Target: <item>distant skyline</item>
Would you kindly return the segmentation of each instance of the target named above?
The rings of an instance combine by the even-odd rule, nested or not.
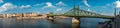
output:
[[[118,9],[116,10],[119,11],[119,9],[120,1],[116,0],[0,0],[0,14],[13,13],[24,13],[33,12],[37,12],[41,14],[44,14],[49,12],[53,12],[57,13],[60,12],[58,13],[63,13],[73,8],[73,7],[75,3],[77,7],[79,4],[79,7],[83,10],[89,11],[102,14],[109,15],[113,16],[114,14],[114,8],[117,7]],[[117,1],[118,1],[118,2],[117,3]],[[115,3],[117,4],[114,4]],[[116,5],[116,6],[115,7],[115,5]],[[119,12],[117,12],[117,13],[118,13]]]

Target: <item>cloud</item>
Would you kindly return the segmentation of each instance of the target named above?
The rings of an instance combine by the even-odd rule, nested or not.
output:
[[[59,8],[58,7],[57,11],[61,11],[63,9]]]
[[[61,1],[56,4],[58,6],[68,6],[66,4]]]
[[[27,9],[31,7],[30,5],[23,5],[18,8],[24,9]]]
[[[87,6],[88,10],[86,11],[92,11],[90,9],[90,5],[88,4],[86,0],[83,0],[83,3]]]
[[[9,9],[13,9],[17,8],[17,6],[12,4],[13,3],[7,3],[3,4],[0,8],[0,12],[1,12],[5,11]]]
[[[88,7],[90,7],[90,6],[87,2],[86,0],[83,0],[84,4]]]
[[[32,6],[28,5],[23,5],[19,7],[16,5],[11,4],[13,3],[6,3],[1,6],[0,7],[0,12],[3,12],[10,9],[17,9],[22,8],[20,9],[29,8]]]
[[[116,8],[120,8],[120,1],[115,1],[117,2],[114,2]]]
[[[45,6],[41,9],[50,8],[57,8],[51,4],[53,3],[47,2],[46,1],[46,6]]]
[[[106,4],[104,6],[100,6],[98,7],[104,9],[107,8],[113,4]]]
[[[107,4],[104,6],[110,6],[112,4]]]
[[[44,5],[44,3],[40,4],[36,4],[33,6],[37,6]]]
[[[87,11],[91,11],[89,7]]]
[[[0,1],[0,3],[3,3],[5,1],[1,0]]]

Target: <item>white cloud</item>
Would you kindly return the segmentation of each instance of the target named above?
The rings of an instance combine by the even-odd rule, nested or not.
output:
[[[86,0],[83,0],[84,4],[88,7],[90,7],[90,6],[87,2]]]
[[[1,0],[0,1],[0,3],[3,3],[5,1]]]
[[[40,4],[36,4],[33,6],[37,6],[44,5],[44,3]]]
[[[6,3],[1,6],[0,7],[0,12],[3,12],[9,9],[17,9],[15,8],[19,9],[17,8],[24,8],[22,9],[26,8],[30,8],[30,5],[26,5],[26,6],[23,5],[19,7],[16,5],[11,4],[13,3]]]
[[[57,11],[61,11],[63,9],[59,8],[58,7]]]
[[[106,6],[110,6],[112,4],[106,4]]]
[[[24,9],[27,9],[31,7],[30,5],[23,5],[18,8]]]
[[[3,4],[0,8],[0,12],[1,12],[5,11],[9,9],[14,9],[18,7],[16,6],[11,3],[7,3]]]
[[[91,11],[89,7],[87,11]]]
[[[6,3],[1,6],[0,7],[0,12],[2,12],[6,11],[10,9],[17,9],[22,8],[22,9],[26,8],[30,8],[31,6],[30,5],[26,5],[18,6],[8,2],[9,3]]]
[[[103,6],[99,6],[99,8],[105,9],[113,5],[111,4],[106,4]]]
[[[120,1],[117,1],[113,3],[117,6],[114,7],[119,8],[120,8]]]
[[[47,2],[46,3],[47,6],[45,6],[41,9],[50,8],[57,8],[51,4],[53,3]]]
[[[61,1],[56,4],[58,6],[68,6],[66,4]]]
[[[87,0],[83,0],[83,3],[87,6],[88,10],[86,11],[91,11],[90,8],[90,6],[87,2]]]

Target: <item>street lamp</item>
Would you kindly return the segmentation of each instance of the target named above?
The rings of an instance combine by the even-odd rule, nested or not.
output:
[[[114,15],[114,19],[112,19],[112,28],[115,28],[116,26],[115,22],[116,16],[116,12],[117,8],[115,8],[114,12],[115,10]]]

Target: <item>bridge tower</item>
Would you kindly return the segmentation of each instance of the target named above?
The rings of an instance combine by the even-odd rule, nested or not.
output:
[[[74,25],[73,28],[77,28],[75,27],[80,28],[80,17],[76,17],[81,14],[78,13],[80,13],[79,10],[80,10],[78,5],[76,8],[75,4],[73,8],[71,11],[73,13],[70,13],[74,15],[72,18],[72,25]]]

